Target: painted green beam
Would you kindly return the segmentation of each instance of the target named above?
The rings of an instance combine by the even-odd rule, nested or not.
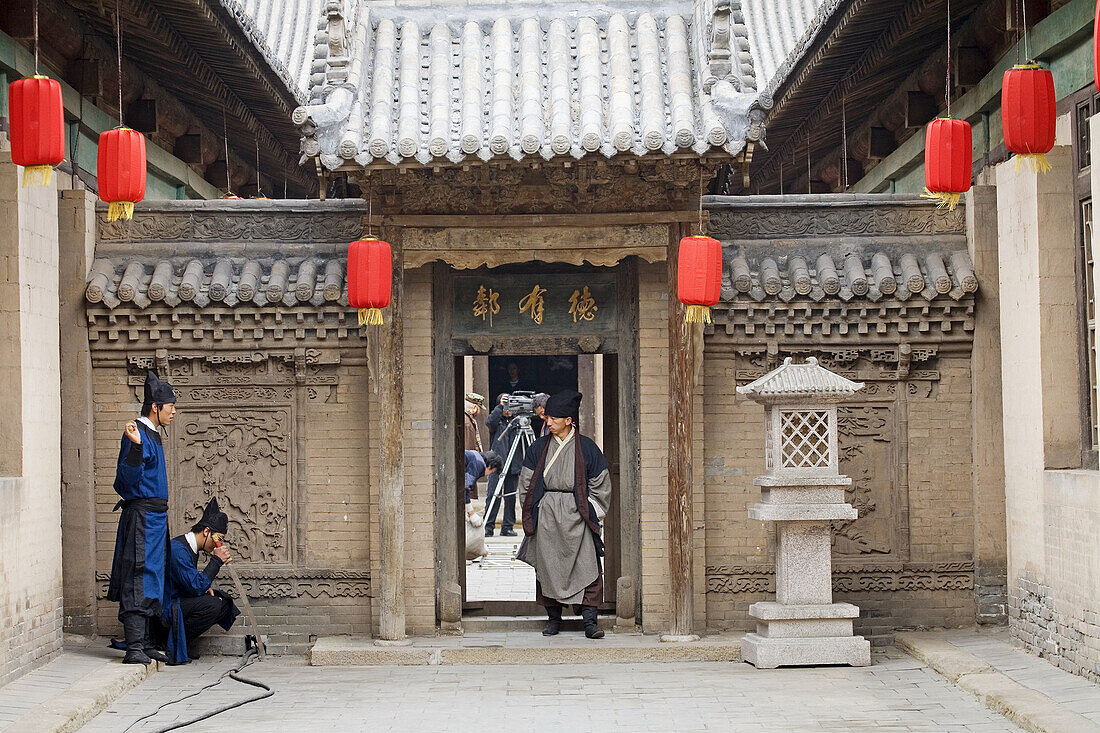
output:
[[[1060,98],[1076,90],[1092,79],[1091,66],[1091,39],[1095,0],[1074,0],[1052,13],[1033,27],[1028,36],[1028,45],[1032,57],[1049,65],[1055,78],[1056,96]],[[979,84],[952,103],[953,116],[975,124],[984,123],[987,129],[975,137],[975,144],[987,139],[992,140],[1000,133],[999,116],[1000,96],[1003,74],[1014,65],[1017,57],[1014,45]],[[888,190],[893,180],[912,175],[915,168],[923,167],[924,134],[918,133],[912,136],[850,188],[850,192],[867,193]],[[1089,61],[1082,63],[1082,48]],[[989,150],[980,150],[983,155]]]
[[[147,199],[172,199],[181,197],[195,199],[215,199],[222,196],[222,191],[204,179],[182,161],[147,138],[147,150],[148,176]],[[50,69],[49,75],[61,84],[70,138],[75,128],[81,138],[77,166],[95,176],[95,153],[100,132],[118,127],[118,121],[91,103],[81,104],[81,96]],[[34,67],[33,55],[7,35],[0,31],[0,76],[6,76],[8,81],[32,75]],[[0,116],[7,117],[7,96],[5,83],[4,93],[0,95]]]

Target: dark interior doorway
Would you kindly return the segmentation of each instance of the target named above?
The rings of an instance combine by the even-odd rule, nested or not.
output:
[[[603,560],[605,593],[601,613],[614,612],[616,581],[621,572],[620,521],[619,401],[618,362],[616,354],[525,354],[456,358],[455,391],[458,396],[471,391],[486,394],[485,410],[481,414],[484,448],[490,448],[494,437],[484,426],[484,419],[497,402],[499,395],[519,389],[550,394],[566,389],[574,389],[584,393],[581,431],[599,444],[608,461],[614,488],[611,506],[604,522],[605,556]],[[534,602],[534,571],[512,558],[522,538],[521,507],[516,507],[515,538],[501,538],[504,508],[498,508],[493,538],[486,540],[491,554],[480,562],[466,561],[458,574],[463,593],[464,616],[517,616],[540,615],[544,612]],[[466,526],[463,518],[460,556],[465,557]],[[464,417],[459,415],[458,425],[463,426],[455,441],[465,441]],[[481,482],[478,493],[483,505],[486,498],[487,483]],[[537,437],[541,421],[532,419],[532,427]],[[460,470],[457,479],[461,485],[464,478]],[[464,484],[459,495],[464,497]]]

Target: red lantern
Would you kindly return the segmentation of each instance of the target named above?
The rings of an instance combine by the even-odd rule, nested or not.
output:
[[[721,289],[722,253],[721,243],[717,240],[706,236],[688,236],[680,240],[678,260],[678,298],[686,307],[686,322],[711,322],[710,307],[718,303]]]
[[[25,168],[22,183],[24,187],[49,185],[53,167],[63,161],[65,152],[64,118],[61,87],[58,81],[37,75],[12,82],[9,86],[8,95],[10,122],[11,152],[13,162]]]
[[[392,254],[390,244],[368,236],[366,239],[354,241],[349,245],[347,275],[349,304],[359,310],[359,325],[379,325],[383,323],[381,308],[387,307],[391,301],[392,271]]]
[[[954,210],[962,194],[970,189],[972,174],[972,134],[970,124],[962,120],[947,118],[933,120],[927,127],[925,149],[925,176],[926,186],[922,197],[935,200],[950,210]]]
[[[120,219],[132,219],[134,204],[144,199],[146,184],[146,150],[144,137],[140,132],[127,128],[118,128],[102,132],[99,137],[97,163],[97,170],[100,200],[109,203],[108,222]]]
[[[1001,104],[1003,132],[1007,149],[1017,155],[1017,167],[1022,159],[1030,162],[1034,171],[1045,172],[1052,168],[1044,155],[1053,148],[1055,140],[1056,106],[1054,82],[1051,72],[1035,64],[1015,66],[1004,73]]]

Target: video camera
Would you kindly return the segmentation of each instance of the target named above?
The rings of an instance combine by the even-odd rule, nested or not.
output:
[[[510,394],[504,406],[504,411],[509,414],[512,418],[524,416],[529,417],[534,415],[534,400],[535,392],[529,391],[517,391]]]

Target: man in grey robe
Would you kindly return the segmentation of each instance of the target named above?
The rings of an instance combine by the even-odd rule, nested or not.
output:
[[[519,482],[519,489],[525,538],[520,557],[536,569],[536,602],[546,608],[548,621],[542,633],[549,636],[559,634],[563,605],[575,605],[584,621],[585,634],[589,638],[602,638],[604,633],[597,624],[597,609],[603,598],[603,588],[601,523],[609,508],[612,488],[606,459],[593,441],[578,432],[578,414],[582,395],[572,390],[549,397],[544,412],[551,433],[537,439],[526,452]]]

